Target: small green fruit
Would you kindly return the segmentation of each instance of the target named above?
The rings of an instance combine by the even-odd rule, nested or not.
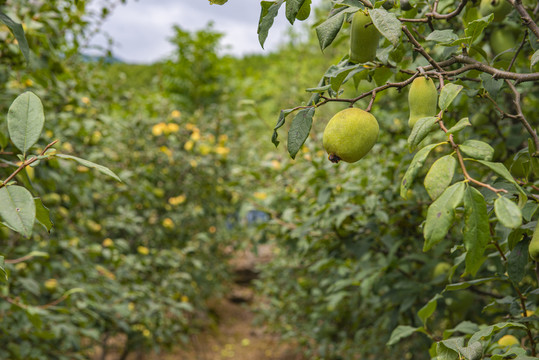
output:
[[[480,4],[479,11],[480,15],[483,17],[490,15],[491,13],[494,14],[494,21],[499,22],[503,20],[506,16],[512,9],[512,5],[508,1],[504,0],[482,0]]]
[[[495,56],[507,50],[514,48],[516,45],[517,40],[512,32],[505,29],[496,29],[491,33],[490,38],[490,45],[493,52]],[[498,60],[511,60],[514,54],[514,51],[509,51],[498,57]]]
[[[421,76],[413,80],[409,92],[408,99],[409,103],[410,115],[408,123],[410,127],[413,127],[420,118],[427,117],[436,116],[438,95],[436,87],[432,79]]]
[[[363,110],[356,108],[349,108],[339,112],[332,117],[325,128],[323,135],[323,145],[329,155],[329,160],[336,163],[341,160],[351,163],[358,161],[369,152],[376,142],[379,130],[379,126],[375,117],[371,114]]]
[[[538,221],[532,237],[532,239],[530,243],[528,248],[530,257],[535,261],[539,261],[539,221]]]
[[[357,63],[362,63],[375,60],[380,34],[373,24],[369,14],[362,11],[357,11],[354,15],[352,21],[350,39],[350,62]]]
[[[448,273],[450,270],[452,266],[449,263],[445,262],[439,262],[435,267],[433,271],[432,277],[434,279],[442,275],[445,275],[447,278]]]

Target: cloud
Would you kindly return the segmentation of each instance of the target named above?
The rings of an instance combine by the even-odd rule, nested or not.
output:
[[[259,44],[257,34],[258,20],[260,13],[260,2],[253,0],[230,0],[223,6],[211,5],[205,0],[128,0],[127,4],[117,6],[112,14],[106,21],[102,29],[114,39],[113,53],[128,62],[143,63],[150,63],[165,57],[173,51],[173,47],[168,40],[173,34],[172,26],[175,24],[188,31],[195,31],[205,28],[210,21],[214,22],[214,29],[225,34],[223,41],[228,53],[239,55],[264,51]],[[284,16],[284,5],[270,31],[265,47],[266,51],[270,51],[276,48],[286,32],[290,27]],[[104,36],[99,36],[92,43],[104,46],[106,42]]]

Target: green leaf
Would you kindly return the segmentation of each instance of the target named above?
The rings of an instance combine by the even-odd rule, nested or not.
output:
[[[4,23],[8,27],[15,37],[19,45],[21,51],[27,62],[31,61],[30,60],[29,54],[29,47],[22,25],[14,22],[11,18],[2,12],[0,12],[0,22]]]
[[[436,201],[431,204],[428,209],[426,221],[423,231],[425,240],[423,251],[428,251],[436,244],[443,240],[454,220],[455,214],[455,209],[462,201],[465,188],[465,182],[458,182],[445,190]]]
[[[299,10],[305,1],[309,1],[307,0],[286,0],[286,17],[290,23],[291,24],[293,25],[296,19],[296,16]]]
[[[17,97],[11,105],[8,112],[7,120],[10,137],[14,145],[25,155],[27,150],[31,148],[38,140],[44,124],[44,113],[41,101],[36,95],[31,92],[25,92]]]
[[[457,163],[457,160],[451,155],[447,155],[440,158],[434,162],[427,174],[424,181],[424,185],[427,192],[431,198],[433,200],[437,199],[451,183],[453,178]]]
[[[531,57],[530,69],[536,64],[539,62],[539,50],[537,50]]]
[[[471,343],[481,340],[486,340],[490,338],[493,334],[505,328],[511,327],[515,327],[520,328],[525,330],[527,329],[525,325],[519,323],[509,322],[501,322],[484,328],[472,335],[469,341]]]
[[[464,343],[464,339],[461,337],[457,337],[459,338],[454,338],[443,341],[438,342],[436,345],[436,350],[437,360],[458,360],[459,358],[458,352],[452,349],[457,346],[449,342],[450,341],[454,342],[458,341]],[[449,343],[447,346],[445,342]],[[448,345],[454,345],[450,347]]]
[[[522,223],[522,216],[520,208],[512,201],[505,197],[500,197],[495,200],[494,205],[494,209],[497,217],[501,224],[508,228],[514,229],[519,227]]]
[[[480,77],[482,81],[482,85],[486,91],[490,94],[493,99],[496,99],[498,94],[500,90],[503,85],[504,81],[499,79],[493,79],[495,78],[491,75],[487,73],[481,73]]]
[[[418,331],[421,328],[417,328],[405,325],[400,325],[392,331],[389,341],[387,342],[387,346],[389,346],[393,345],[397,343],[402,339],[407,337]]]
[[[369,9],[369,14],[375,26],[382,35],[390,41],[393,45],[398,46],[402,31],[402,27],[401,23],[394,14],[389,12],[382,8],[378,8],[376,9]]]
[[[489,278],[484,278],[467,281],[456,283],[446,285],[444,292],[447,291],[453,291],[465,289],[471,286],[474,286],[493,281],[499,281],[503,279],[496,277],[491,277]]]
[[[465,266],[465,272],[473,276],[477,273],[484,260],[483,254],[490,240],[490,231],[488,219],[488,214],[486,202],[482,194],[475,188],[467,186],[464,196],[464,218],[463,241],[466,249]]]
[[[433,130],[434,130],[437,123],[438,117],[424,117],[426,118],[421,118],[415,123],[408,139],[408,144],[409,148],[413,151],[422,140]]]
[[[300,110],[296,116],[293,120],[288,133],[288,151],[293,160],[297,153],[307,138],[310,132],[312,124],[312,119],[314,115],[315,110],[314,106],[309,108]]]
[[[528,263],[528,242],[524,241],[519,241],[515,246],[507,258],[507,273],[509,277],[513,283],[518,284],[523,278],[526,272],[526,266]]]
[[[345,12],[342,11],[334,15],[316,27],[316,33],[319,41],[320,47],[322,51],[326,48],[333,42],[343,25],[345,17]]]
[[[450,83],[448,83],[444,85],[444,86],[441,90],[439,98],[439,102],[438,104],[440,109],[445,111],[454,100],[463,88],[463,86],[461,85],[457,85]]]
[[[417,314],[418,316],[421,320],[424,326],[425,324],[426,326],[426,322],[429,317],[433,314],[436,309],[437,305],[437,300],[443,297],[438,294],[436,294],[432,299],[419,310]]]
[[[29,238],[31,235],[36,216],[36,209],[33,197],[29,191],[26,188],[16,185],[0,187],[0,216],[4,220],[4,224],[13,230]]]
[[[34,200],[36,208],[36,219],[49,233],[53,225],[53,224],[50,218],[50,215],[49,210],[42,202],[41,198],[34,198]]]
[[[284,1],[285,0],[280,0],[276,2],[272,1],[261,1],[261,13],[257,30],[258,38],[262,48],[264,48],[264,44],[268,35],[269,30],[272,26],[280,8]]]
[[[441,144],[432,144],[427,146],[426,146],[417,152],[409,166],[403,178],[401,183],[400,194],[402,198],[406,198],[407,192],[411,187],[419,171],[424,164],[431,150]]]
[[[470,45],[474,43],[481,35],[484,29],[492,22],[493,18],[493,14],[489,14],[488,16],[475,20],[469,23],[465,30],[465,34],[467,37],[471,37]]]
[[[482,160],[490,161],[494,154],[494,149],[488,144],[484,142],[476,140],[467,140],[459,146],[459,149],[465,154],[475,159]]]
[[[482,356],[483,349],[481,343],[477,341],[470,341],[468,346],[464,345],[465,341],[465,337],[457,337],[443,340],[437,344],[437,352],[439,352],[437,359],[444,359],[444,357],[447,359],[456,359],[460,358],[472,360],[479,360]],[[450,350],[451,354],[444,351],[443,347]],[[455,358],[454,355],[458,355],[459,355]]]
[[[8,282],[8,275],[5,269],[5,260],[4,256],[0,256],[0,274],[4,276],[1,276],[2,281]]]
[[[122,181],[116,174],[106,167],[98,164],[96,164],[90,161],[73,156],[64,154],[55,154],[55,156],[60,158],[77,161],[80,164],[89,168],[93,168],[104,174],[105,174],[111,177],[120,182]]]
[[[458,132],[468,126],[471,126],[471,124],[468,118],[467,117],[462,119],[461,120],[447,131],[447,134],[453,134]]]
[[[519,197],[519,206],[523,207],[527,199],[527,195],[518,184],[515,180],[511,174],[507,169],[504,164],[480,160],[475,160],[478,162],[488,167],[506,180],[513,184],[516,187],[520,194]]]
[[[278,136],[278,134],[277,130],[282,127],[285,123],[285,119],[287,115],[293,111],[293,109],[287,109],[285,110],[281,110],[277,123],[273,130],[272,141],[272,143],[277,147],[279,144],[281,142],[277,140]]]
[[[433,41],[441,43],[444,43],[456,40],[458,37],[454,32],[453,30],[436,30],[432,32],[426,37],[427,42],[428,41]]]
[[[331,88],[337,93],[342,84],[349,74],[351,72],[358,69],[359,65],[353,65],[351,66],[347,66],[342,68],[336,67],[331,67],[326,74],[326,77],[330,79]]]

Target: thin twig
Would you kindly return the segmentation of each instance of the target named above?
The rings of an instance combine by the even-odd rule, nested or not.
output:
[[[539,39],[539,27],[533,20],[528,13],[523,5],[521,0],[507,0],[517,11],[519,14],[523,23],[533,32],[538,39]]]
[[[531,126],[524,116],[521,105],[521,94],[517,90],[515,86],[508,80],[506,80],[506,83],[509,87],[513,93],[513,101],[515,105],[517,112],[517,117],[518,119],[526,129],[530,135],[533,139],[535,145],[536,151],[530,155],[535,156],[539,156],[539,138],[535,130]]]
[[[442,72],[444,71],[442,67],[431,57],[419,43],[408,29],[406,26],[402,26],[402,29],[405,34],[408,38],[410,42],[414,45],[416,51],[417,51],[435,68],[439,71]]]

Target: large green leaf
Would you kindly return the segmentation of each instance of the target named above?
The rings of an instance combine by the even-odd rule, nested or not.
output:
[[[402,25],[401,23],[394,14],[389,12],[382,8],[375,9],[369,9],[369,14],[371,18],[374,25],[382,35],[390,41],[393,45],[397,46],[399,42],[402,32]]]
[[[526,326],[520,323],[512,322],[502,322],[483,328],[471,336],[469,343],[476,342],[476,341],[489,339],[493,334],[505,328],[512,327],[521,328],[519,329],[527,330]]]
[[[10,107],[8,113],[7,120],[10,137],[14,145],[25,154],[38,140],[43,127],[45,118],[43,108],[41,101],[36,95],[31,92],[25,92],[17,97]]]
[[[400,325],[392,331],[389,341],[387,343],[388,346],[393,345],[397,343],[402,339],[406,337],[410,336],[414,333],[423,330],[422,328],[417,328],[405,325]]]
[[[423,251],[428,251],[436,244],[440,242],[446,235],[454,220],[455,214],[455,209],[462,201],[465,188],[465,182],[458,182],[445,190],[440,197],[429,206],[425,225],[423,230],[425,241]]]
[[[438,119],[437,117],[425,117],[419,119],[414,125],[409,137],[408,138],[408,146],[412,152],[419,144],[430,132],[436,128],[436,124]]]
[[[400,189],[400,193],[401,197],[406,198],[407,192],[411,187],[419,171],[424,164],[428,155],[432,149],[441,144],[433,144],[426,146],[417,152],[409,166],[402,180]]]
[[[519,192],[519,206],[523,207],[527,199],[527,195],[515,180],[509,171],[504,164],[480,160],[475,160],[478,162],[488,167],[503,178],[511,183],[516,187]]]
[[[261,1],[261,12],[257,31],[260,44],[261,44],[262,48],[264,47],[264,44],[268,35],[269,30],[272,26],[280,8],[284,1],[284,0],[275,1]]]
[[[36,211],[36,219],[49,233],[53,225],[53,224],[50,218],[49,208],[45,207],[41,199],[42,198],[35,198],[34,201],[35,201]]]
[[[312,119],[314,115],[315,110],[314,106],[309,108],[300,110],[296,116],[293,120],[288,133],[288,151],[291,157],[294,159],[297,153],[307,138],[310,132],[312,125]]]
[[[55,154],[54,156],[65,159],[77,161],[80,164],[89,168],[93,168],[121,182],[121,179],[112,171],[106,167],[92,162],[84,159],[79,158],[74,156],[63,154]]]
[[[285,123],[285,119],[287,115],[293,111],[292,109],[284,109],[286,110],[281,110],[279,117],[273,132],[272,138],[272,142],[276,147],[278,146],[280,142],[278,139],[278,134],[277,130],[282,127]]]
[[[431,198],[433,200],[437,199],[451,183],[456,169],[457,161],[452,155],[446,155],[434,162],[427,174],[424,181],[424,185],[427,192]]]
[[[465,154],[475,159],[488,161],[492,160],[493,155],[495,150],[488,144],[484,142],[476,140],[467,140],[459,146],[459,149]]]
[[[310,0],[286,0],[286,17],[290,23],[291,24],[293,25],[296,19],[299,10],[305,1],[306,2],[310,3]]]
[[[451,83],[447,83],[442,88],[440,92],[439,100],[438,105],[440,109],[445,111],[463,88],[463,86],[461,85],[456,85]]]
[[[467,117],[462,119],[461,120],[447,131],[447,134],[453,134],[458,132],[468,126],[471,126],[471,124],[468,118]]]
[[[36,217],[36,209],[33,196],[31,194],[26,188],[16,185],[0,187],[0,217],[4,220],[4,224],[13,230],[23,235],[28,238],[31,236],[33,227]]]
[[[27,62],[31,61],[30,60],[30,56],[29,47],[22,25],[13,21],[11,18],[4,13],[0,11],[0,22],[4,23],[10,30],[13,34],[17,40],[20,49]]]
[[[418,316],[421,320],[424,326],[425,325],[427,320],[434,312],[436,310],[438,298],[439,299],[443,297],[437,293],[432,299],[419,310],[417,314]]]
[[[490,14],[487,16],[473,21],[468,24],[465,30],[465,35],[470,38],[471,36],[470,45],[474,43],[481,35],[484,29],[492,22],[494,15]]]
[[[482,194],[475,188],[467,186],[464,196],[464,218],[463,241],[466,248],[465,267],[465,272],[475,276],[484,260],[483,254],[491,238],[488,218],[488,214],[486,202]]]
[[[507,273],[509,277],[513,283],[518,284],[523,278],[526,272],[526,267],[528,263],[528,241],[521,241],[516,244],[507,258]]]
[[[316,27],[316,33],[319,41],[320,47],[322,51],[330,45],[336,37],[342,26],[344,22],[346,12],[342,11],[332,16],[322,23]]]
[[[517,204],[505,197],[500,197],[495,200],[494,205],[494,209],[497,217],[500,222],[505,226],[512,229],[517,228],[522,224],[522,216],[521,211]]]

